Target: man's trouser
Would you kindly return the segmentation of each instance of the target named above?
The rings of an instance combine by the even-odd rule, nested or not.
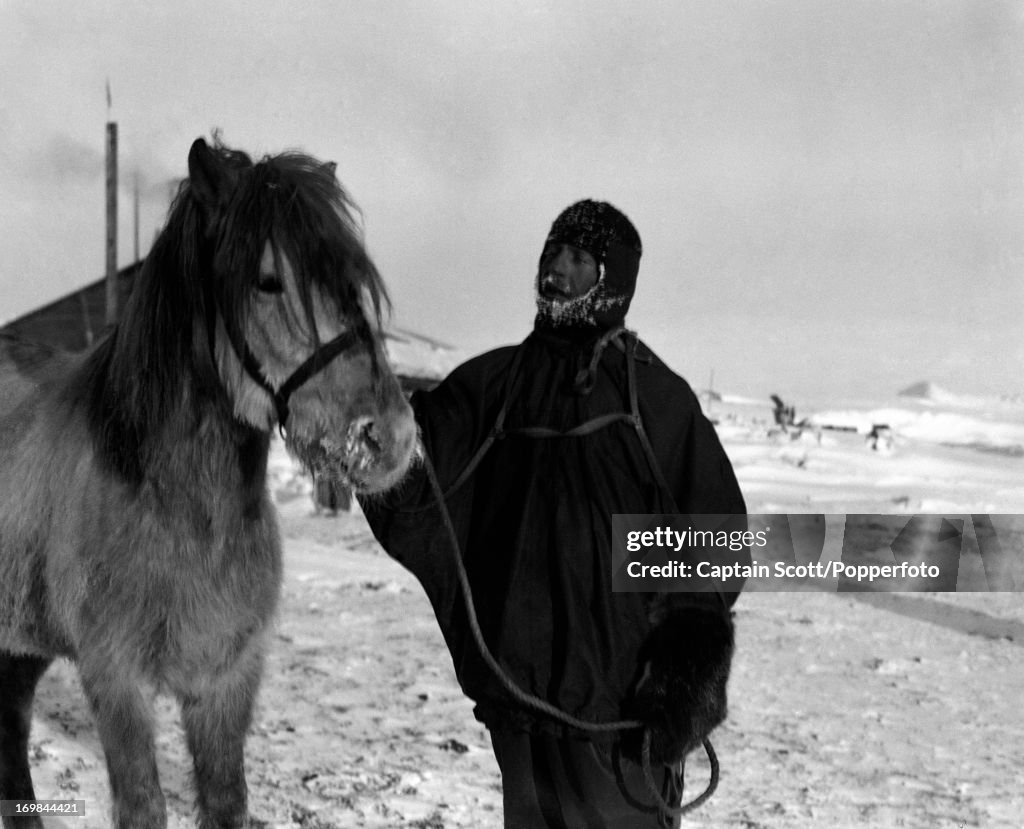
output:
[[[622,757],[618,745],[508,731],[491,730],[490,737],[502,775],[505,829],[670,829],[681,822],[660,812],[644,781],[642,767]],[[653,775],[661,785],[663,801],[677,807],[683,794],[681,769],[658,766]]]

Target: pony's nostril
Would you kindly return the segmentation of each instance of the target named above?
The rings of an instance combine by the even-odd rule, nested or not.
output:
[[[365,446],[375,455],[380,454],[383,448],[373,424],[372,423],[363,428],[360,438]]]
[[[347,442],[350,449],[364,451],[372,455],[378,455],[383,449],[373,419],[368,417],[362,417],[357,419],[350,425]]]

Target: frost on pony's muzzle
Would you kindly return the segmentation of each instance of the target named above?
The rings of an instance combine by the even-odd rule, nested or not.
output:
[[[288,420],[283,429],[286,447],[318,480],[335,482],[361,493],[381,492],[396,484],[404,475],[413,457],[416,443],[415,418],[396,380],[385,367],[377,381],[378,388],[367,388],[350,396],[324,395],[314,382],[294,392]]]

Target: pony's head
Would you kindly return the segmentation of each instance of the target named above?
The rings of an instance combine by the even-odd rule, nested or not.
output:
[[[119,325],[95,363],[103,376],[93,410],[108,456],[128,477],[138,477],[154,437],[175,414],[209,400],[246,428],[268,433],[276,426],[285,434],[287,447],[319,477],[340,480],[360,491],[377,492],[397,482],[410,462],[415,446],[415,422],[410,408],[383,354],[380,335],[382,309],[388,302],[383,283],[365,249],[351,212],[354,208],[335,178],[334,166],[295,152],[265,158],[254,164],[246,154],[198,139],[189,153],[189,177],[181,185],[166,226],[154,244]]]
[[[289,448],[318,476],[339,479],[360,490],[375,491],[391,485],[406,469],[415,445],[415,422],[397,381],[389,369],[380,344],[381,312],[388,299],[381,278],[364,248],[351,213],[352,205],[335,178],[335,166],[294,152],[267,158],[254,165],[244,154],[197,139],[190,152],[187,193],[196,206],[203,233],[201,252],[207,272],[207,334],[211,339],[218,374],[231,399],[235,417],[259,429],[281,428]]]

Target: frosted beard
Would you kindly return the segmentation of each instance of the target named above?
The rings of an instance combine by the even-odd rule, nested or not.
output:
[[[611,318],[623,319],[629,304],[629,298],[610,292],[603,278],[581,296],[569,298],[546,297],[541,294],[538,287],[536,297],[537,313],[535,325],[544,328],[594,327],[603,326]]]

